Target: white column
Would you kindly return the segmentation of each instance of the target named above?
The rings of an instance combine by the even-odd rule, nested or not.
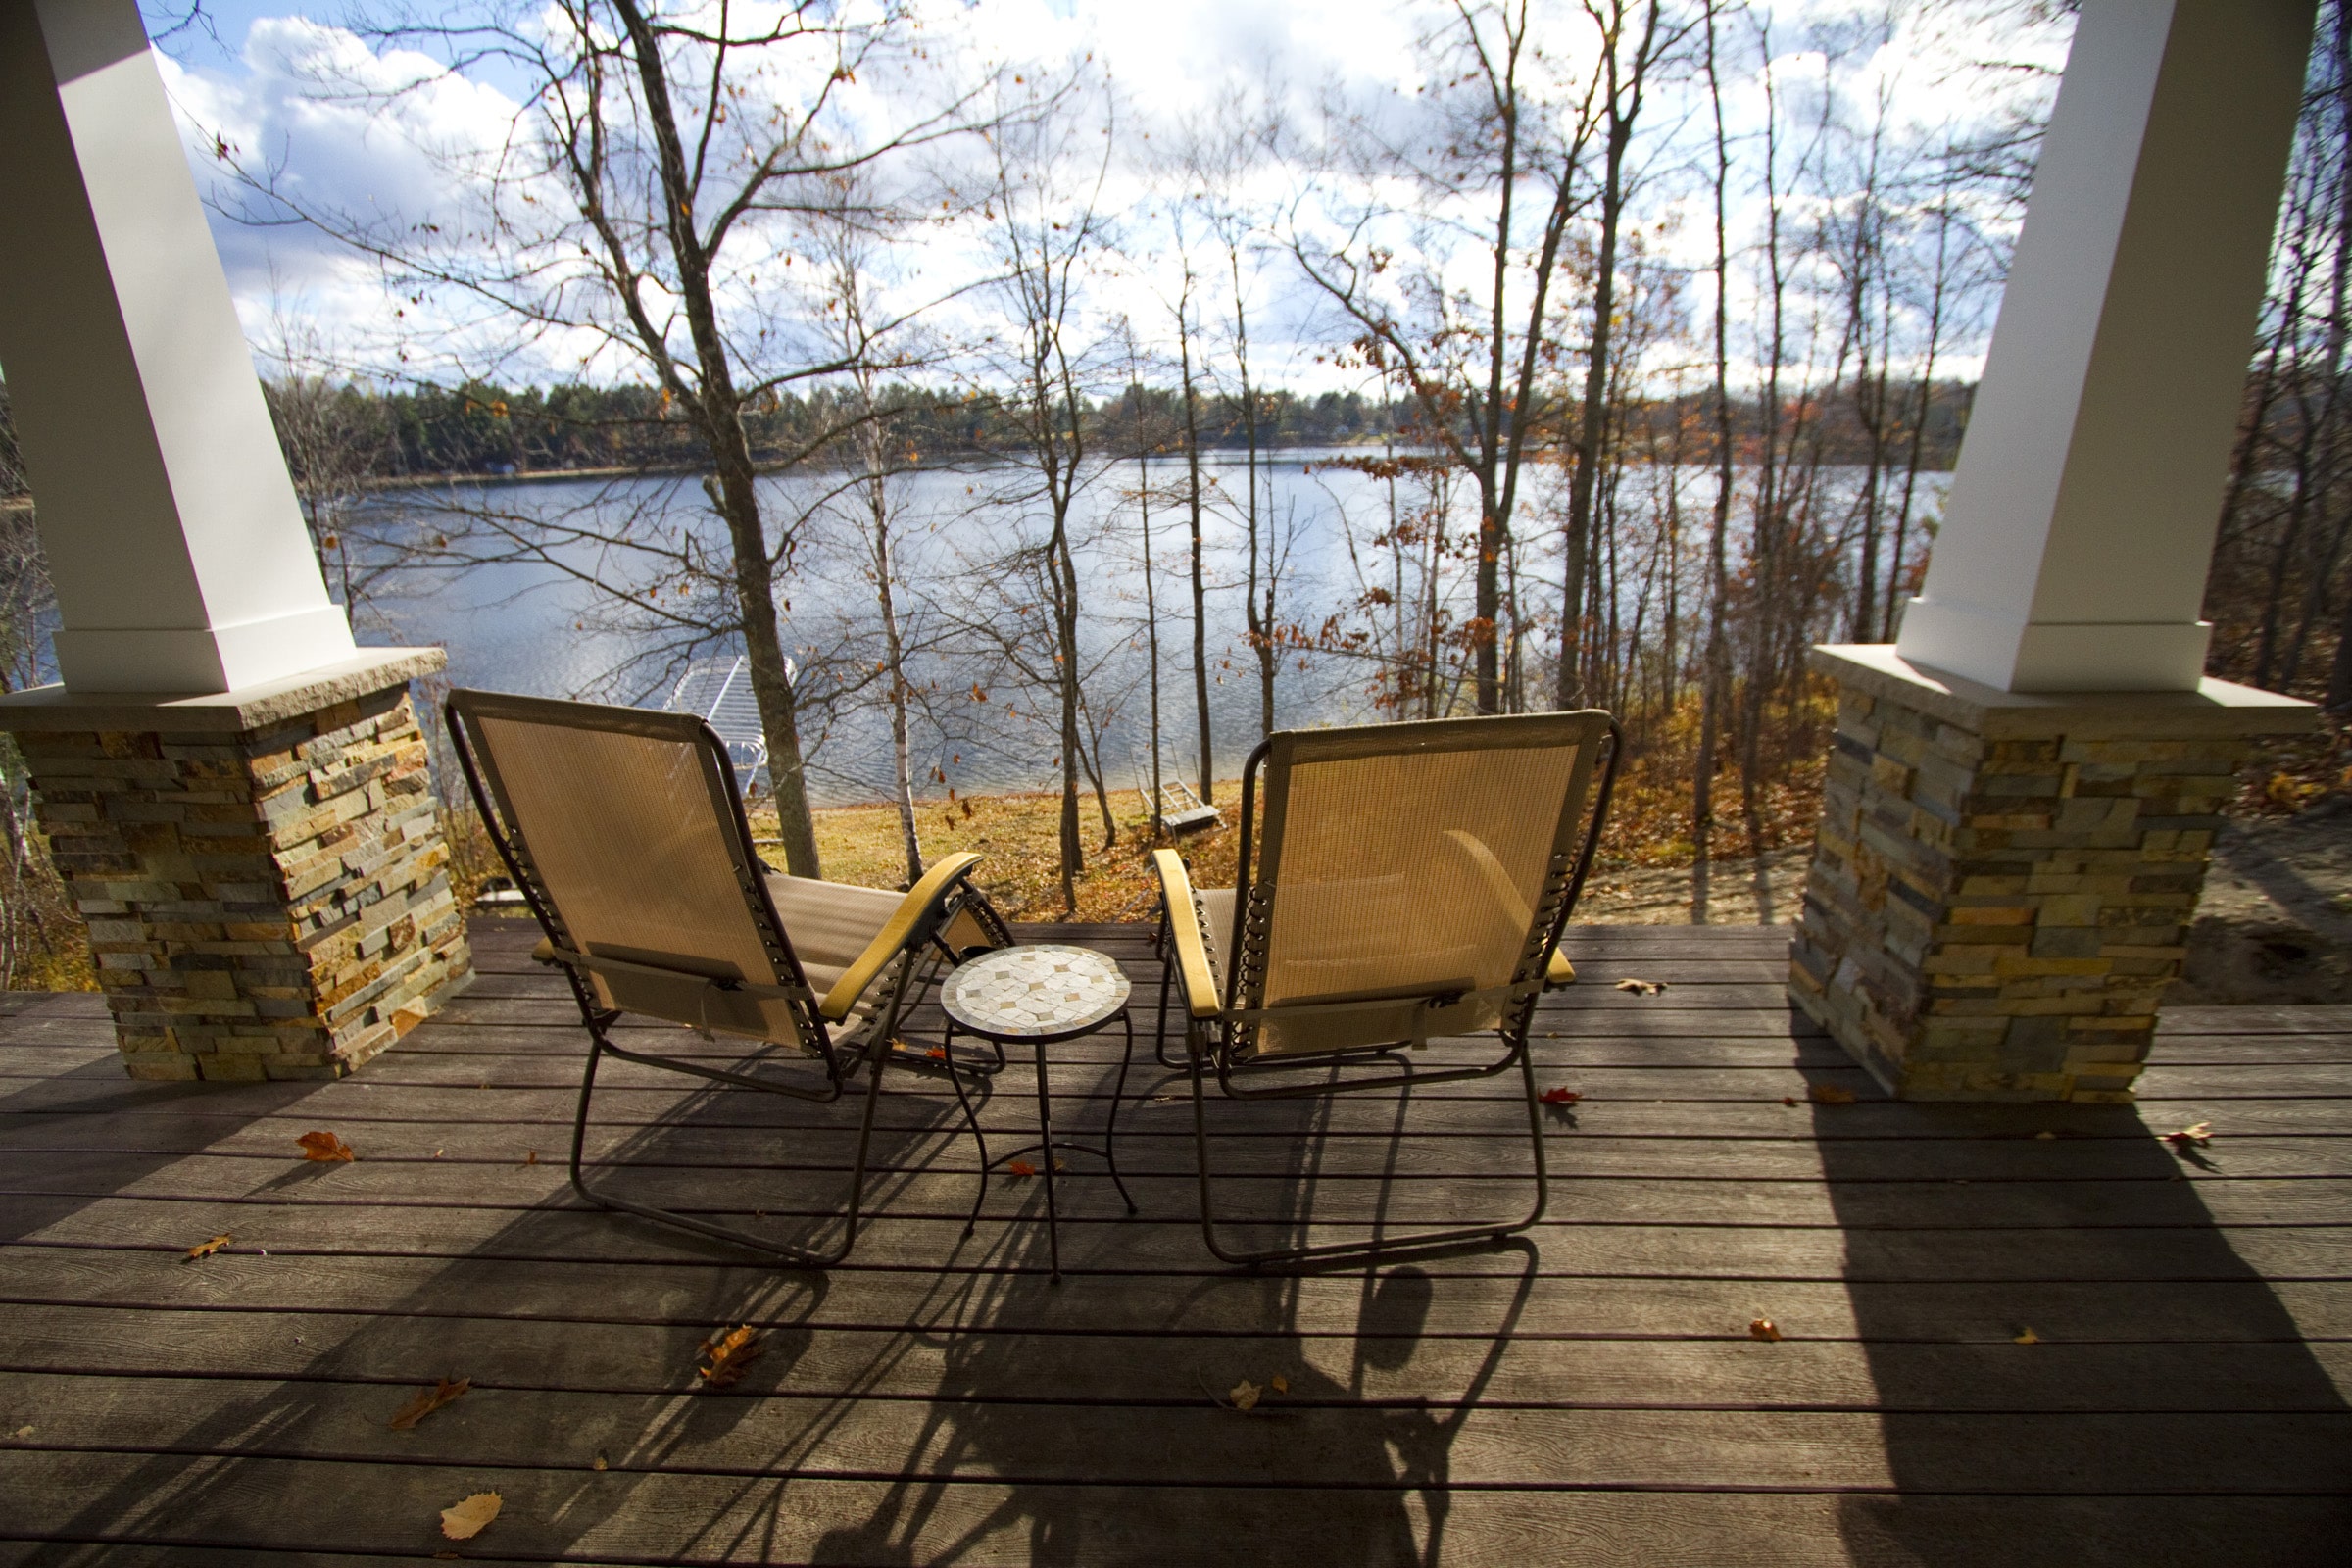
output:
[[[1921,596],[1908,605],[1897,649],[1904,659],[2010,692],[2194,691],[2202,673],[2210,632],[2201,605],[2313,26],[2315,0],[2084,0],[1953,486]]]
[[[0,360],[63,621],[55,645],[66,687],[74,692],[223,692],[278,680],[353,658],[350,625],[325,589],[134,0],[0,0]]]

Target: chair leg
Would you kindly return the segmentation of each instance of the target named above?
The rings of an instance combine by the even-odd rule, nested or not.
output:
[[[601,1031],[591,1026],[591,1049],[583,1076],[575,1116],[569,1170],[571,1187],[583,1200],[605,1209],[627,1213],[680,1230],[735,1245],[802,1267],[826,1268],[845,1260],[856,1242],[876,1106],[880,1094],[881,1061],[874,1059],[844,1216],[845,1230],[839,1247],[822,1252],[768,1241],[733,1227],[720,1225],[595,1191],[584,1180],[582,1169],[584,1141],[597,1068],[606,1048]]]
[[[1184,1068],[1185,1061],[1171,1059],[1167,1054],[1167,1020],[1169,994],[1175,982],[1174,966],[1171,960],[1171,940],[1168,923],[1170,916],[1163,906],[1155,947],[1162,968],[1154,1041],[1154,1055],[1161,1066],[1172,1070]]]
[[[1532,1052],[1522,1042],[1520,1065],[1532,1143],[1535,1194],[1532,1209],[1518,1221],[1439,1229],[1368,1241],[1249,1250],[1229,1250],[1218,1239],[1217,1228],[1221,1221],[1214,1206],[1213,1182],[1205,1121],[1205,1092],[1194,1031],[1188,1028],[1187,1043],[1195,1055],[1191,1075],[1202,1233],[1209,1251],[1222,1261],[1254,1269],[1262,1264],[1333,1258],[1372,1258],[1394,1253],[1484,1240],[1498,1243],[1539,1223],[1546,1209],[1548,1190],[1541,1107],[1532,1065]]]

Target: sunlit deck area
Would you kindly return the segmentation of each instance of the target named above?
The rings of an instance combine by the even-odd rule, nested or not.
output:
[[[1049,1285],[1039,1182],[999,1183],[966,1239],[975,1155],[944,1085],[900,1073],[880,1108],[878,1215],[848,1263],[823,1274],[784,1270],[575,1201],[562,1173],[583,1036],[557,981],[528,963],[525,926],[478,921],[472,990],[353,1079],[183,1087],[126,1082],[97,997],[9,996],[0,1036],[0,1560],[209,1563],[399,1559],[902,1563],[2337,1563],[2352,1533],[2351,1009],[2183,1009],[2169,1015],[2136,1107],[1892,1103],[1784,1004],[1785,932],[1585,927],[1569,943],[1584,982],[1542,1005],[1539,1080],[1582,1095],[1550,1119],[1550,1214],[1521,1241],[1364,1268],[1250,1276],[1216,1266],[1198,1234],[1188,1096],[1141,1052],[1116,1145],[1143,1213],[1129,1220],[1082,1155],[1062,1183],[1064,1282]],[[1513,1210],[1527,1159],[1523,1113],[1499,1080],[1355,1102],[1209,1106],[1239,1205],[1295,1232]],[[615,1063],[597,1144],[639,1162],[635,1192],[786,1231],[834,1200],[860,1108],[686,1089]],[[1099,1134],[1118,1057],[1101,1039],[1055,1049],[1056,1125]],[[717,1327],[761,1327],[766,1349],[734,1388],[697,1392],[696,1347]],[[1143,927],[1059,928],[1123,959],[1148,1021],[1157,977]],[[992,1133],[1035,1127],[1031,1082],[1015,1057],[981,1114]],[[504,1495],[499,1518],[463,1547],[439,1536],[438,1511],[485,1490]],[[441,1377],[472,1389],[404,1433],[389,1418]],[[305,1163],[294,1140],[317,1128],[347,1140],[356,1163]],[[2160,1135],[2204,1120],[2213,1143],[2178,1151]],[[1245,1379],[1265,1392],[1247,1414],[1225,1398]],[[1668,982],[1656,998],[1614,990],[1624,976]]]

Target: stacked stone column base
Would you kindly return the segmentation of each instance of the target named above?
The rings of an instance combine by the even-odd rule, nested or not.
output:
[[[128,1073],[136,1079],[330,1078],[353,1070],[422,1020],[471,973],[427,773],[427,749],[406,688],[409,677],[440,667],[439,650],[377,651],[343,669],[255,692],[174,701],[77,698],[48,687],[0,702],[0,726],[13,731],[33,778],[39,819],[57,865],[88,925],[92,951]]]
[[[1788,983],[1791,999],[1893,1092],[1914,1100],[2127,1102],[2149,1051],[2166,985],[2180,975],[2212,843],[2255,735],[2309,730],[2317,719],[2310,705],[2208,679],[2199,692],[2042,696],[2005,693],[1905,663],[1885,646],[1818,648],[1813,662],[1839,681],[1839,712],[1817,845],[1805,888]]]

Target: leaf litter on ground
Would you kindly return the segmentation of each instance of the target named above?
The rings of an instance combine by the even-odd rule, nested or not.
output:
[[[1538,1097],[1544,1104],[1562,1106],[1576,1104],[1581,1099],[1580,1092],[1561,1087],[1555,1087],[1544,1091]]]
[[[697,1376],[707,1388],[723,1388],[742,1380],[750,1364],[763,1351],[760,1332],[748,1323],[720,1330],[698,1346],[697,1357],[708,1358],[710,1365],[697,1367]]]
[[[1780,1342],[1784,1337],[1774,1321],[1765,1317],[1758,1317],[1750,1321],[1748,1328],[1749,1336],[1753,1339],[1766,1342]]]
[[[349,1161],[356,1159],[356,1152],[333,1132],[314,1130],[301,1135],[296,1141],[305,1151],[304,1158],[309,1161],[324,1162]]]
[[[469,1378],[450,1379],[437,1379],[435,1388],[418,1391],[388,1422],[391,1431],[411,1431],[428,1415],[458,1398],[469,1390]]]
[[[440,1516],[442,1533],[447,1539],[461,1541],[471,1539],[498,1517],[503,1507],[502,1494],[490,1492],[471,1494],[451,1507],[441,1510]]]
[[[213,1254],[229,1245],[233,1239],[231,1235],[223,1232],[186,1250],[183,1261],[195,1261]]]
[[[1647,997],[1660,995],[1668,988],[1667,983],[1629,977],[1616,981],[1615,990],[1626,992]]]
[[[1808,1086],[1808,1098],[1816,1103],[1827,1105],[1838,1105],[1855,1103],[1858,1098],[1855,1092],[1838,1086],[1818,1083]]]

